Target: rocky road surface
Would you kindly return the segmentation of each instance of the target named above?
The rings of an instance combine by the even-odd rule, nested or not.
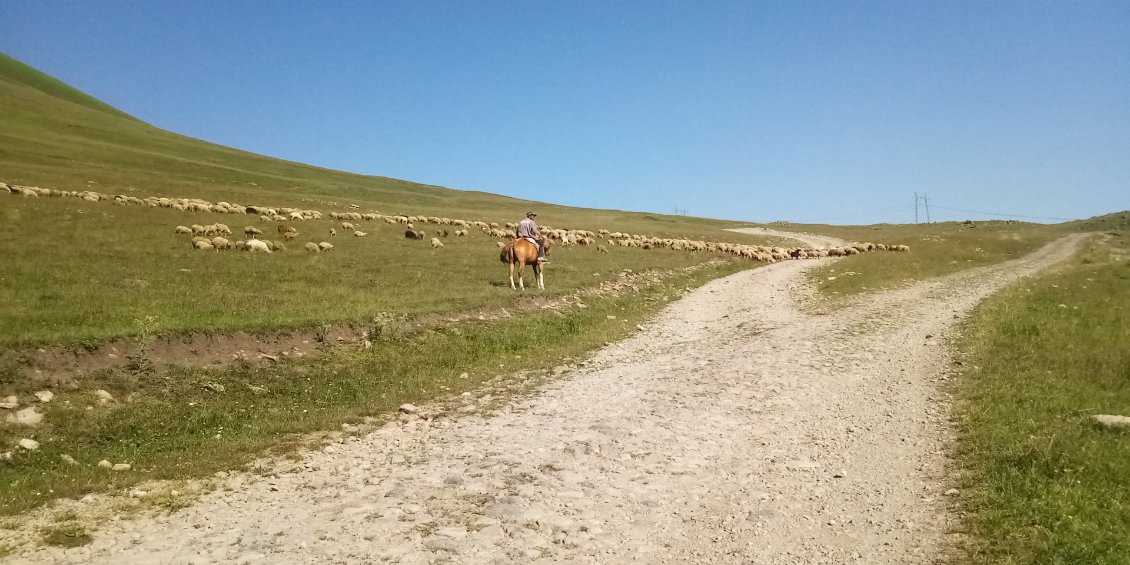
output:
[[[485,418],[483,398],[465,397],[466,407],[432,419],[411,416],[280,467],[274,476],[234,474],[191,506],[159,519],[120,520],[103,524],[90,545],[72,549],[34,549],[8,556],[13,562],[154,563],[773,563],[931,563],[943,548],[948,515],[943,472],[947,400],[939,388],[950,367],[946,339],[955,322],[992,291],[1070,256],[1082,238],[1069,236],[1021,259],[863,297],[830,315],[805,314],[799,306],[807,296],[803,273],[827,260],[786,261],[714,281],[673,304],[633,337],[600,350],[588,363]]]
[[[779,237],[797,240],[812,248],[825,248],[843,245],[845,241],[841,239],[829,236],[799,232],[784,231],[761,227],[752,227],[750,228],[734,228],[725,230],[734,232],[752,235],[762,235]]]

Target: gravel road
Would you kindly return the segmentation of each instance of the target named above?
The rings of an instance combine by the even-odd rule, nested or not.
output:
[[[9,556],[13,562],[204,563],[931,563],[940,555],[948,519],[943,470],[948,400],[938,388],[949,368],[947,337],[960,317],[990,292],[1070,256],[1082,237],[1063,238],[1024,258],[862,298],[827,316],[803,313],[805,271],[832,259],[781,262],[716,280],[676,302],[634,336],[599,351],[590,361],[488,416],[484,398],[464,397],[465,406],[432,418],[409,417],[281,466],[274,476],[234,474],[192,506],[158,519],[107,522],[88,546],[68,550],[38,549]]]

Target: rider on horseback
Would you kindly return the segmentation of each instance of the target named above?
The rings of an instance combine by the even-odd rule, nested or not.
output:
[[[536,215],[533,211],[528,211],[525,218],[517,225],[516,236],[519,238],[524,238],[536,242],[538,246],[538,263],[546,263],[550,262],[545,258],[545,249],[544,240],[540,235],[538,228],[533,219]]]

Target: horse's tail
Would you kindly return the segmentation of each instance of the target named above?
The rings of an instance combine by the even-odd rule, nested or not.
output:
[[[503,247],[500,253],[500,262],[508,264],[513,261],[514,249],[514,244],[510,243]]]

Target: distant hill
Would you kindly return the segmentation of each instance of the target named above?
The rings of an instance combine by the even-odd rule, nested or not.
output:
[[[1064,223],[1063,226],[1082,231],[1123,231],[1130,230],[1130,211],[1121,211],[1080,220]]]
[[[93,189],[108,193],[188,197],[302,207],[346,207],[350,205],[391,213],[428,214],[479,218],[489,221],[516,221],[527,208],[535,205],[546,223],[594,229],[598,227],[633,228],[645,233],[716,233],[719,228],[737,225],[733,222],[686,217],[564,207],[481,192],[456,190],[386,177],[359,175],[272,158],[199,140],[154,127],[10,57],[0,55],[0,181],[68,190]]]

